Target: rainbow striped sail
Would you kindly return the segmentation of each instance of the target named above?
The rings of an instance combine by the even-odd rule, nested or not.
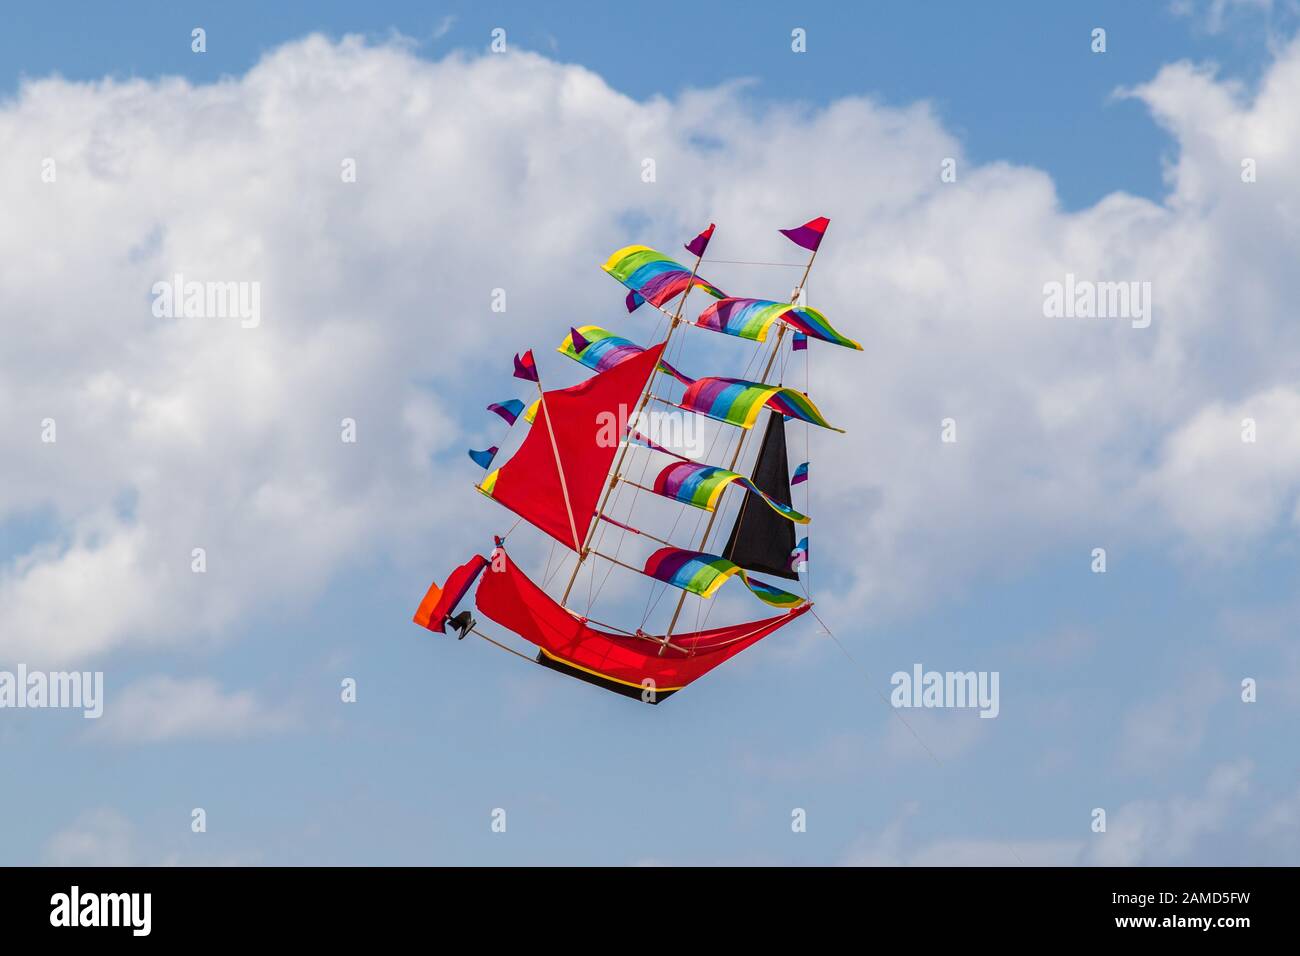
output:
[[[807,524],[810,519],[787,505],[775,500],[761,490],[749,479],[742,475],[719,467],[693,462],[678,462],[666,466],[655,479],[653,486],[655,493],[707,511],[714,511],[718,500],[727,485],[734,482],[761,498],[768,506],[789,520],[801,524]]]
[[[595,325],[586,325],[572,329],[557,348],[559,352],[598,372],[605,372],[622,362],[644,351],[643,347]],[[693,381],[681,373],[665,360],[658,363],[660,369],[688,385]],[[579,341],[575,343],[574,332],[578,333]]]
[[[830,425],[810,399],[794,389],[729,378],[709,377],[696,380],[686,388],[680,407],[715,419],[729,422],[748,429],[753,426],[761,409],[765,406],[780,414],[843,433],[843,429]]]
[[[715,555],[665,546],[647,558],[644,573],[661,581],[704,598],[710,598],[730,577],[738,575],[755,596],[773,607],[792,608],[806,603],[805,598],[784,591],[774,586],[752,578],[741,567],[726,559]]]
[[[645,300],[658,308],[685,290],[690,283],[718,299],[726,298],[726,294],[696,274],[692,281],[691,270],[647,246],[631,245],[614,252],[602,266],[604,270],[631,290],[626,302],[628,312],[634,311]]]
[[[696,326],[756,341],[764,341],[773,322],[780,320],[794,328],[798,333],[852,349],[861,350],[863,346],[834,329],[824,315],[816,309],[768,300],[741,298],[725,298],[708,306],[697,319]]]

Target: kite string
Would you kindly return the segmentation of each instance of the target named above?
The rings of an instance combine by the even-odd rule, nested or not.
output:
[[[889,701],[870,680],[866,670],[853,656],[810,605],[809,611],[821,626],[824,632],[829,636],[852,666],[859,671],[878,698],[903,725],[922,747],[938,768],[946,770],[946,766],[926,743],[917,731]],[[1025,865],[1023,860],[1010,842],[1004,844],[1021,866]]]

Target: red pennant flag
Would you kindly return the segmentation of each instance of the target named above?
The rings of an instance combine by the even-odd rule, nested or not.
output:
[[[532,350],[528,350],[521,356],[517,353],[514,358],[514,377],[538,383],[539,378]]]
[[[715,227],[715,223],[710,223],[706,229],[685,245],[685,249],[689,252],[698,257],[702,257],[714,231]]]
[[[798,245],[810,251],[816,251],[823,237],[830,220],[825,217],[818,217],[801,226],[790,229],[781,229],[780,232]]]

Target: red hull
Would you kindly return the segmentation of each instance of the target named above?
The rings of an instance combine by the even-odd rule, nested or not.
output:
[[[703,631],[672,634],[672,647],[663,647],[656,636],[637,637],[599,630],[558,604],[500,552],[496,561],[483,574],[476,593],[476,606],[493,621],[538,646],[547,664],[561,670],[572,669],[601,685],[640,697],[645,689],[653,688],[658,699],[684,687],[748,647],[804,614],[811,606],[807,604],[776,617]]]

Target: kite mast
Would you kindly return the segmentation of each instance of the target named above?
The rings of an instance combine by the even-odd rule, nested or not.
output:
[[[764,369],[760,382],[765,385],[779,353],[787,326],[783,321],[779,327],[775,345]],[[683,589],[664,637],[664,642],[659,651],[661,656],[673,633],[683,608],[688,591]],[[814,248],[798,286],[792,291],[791,305],[798,304],[805,286],[818,250]],[[718,516],[718,510],[714,509],[710,514],[697,550],[703,551]],[[734,471],[742,451],[748,431],[741,430],[728,470]],[[778,414],[774,410],[770,414]]]
[[[586,557],[590,552],[589,546],[606,508],[613,490],[619,480],[620,471],[630,448],[630,429],[635,427],[652,393],[652,387],[659,371],[658,365],[651,374],[634,413],[629,420],[628,433],[623,435],[623,448],[610,474],[599,506],[578,552],[577,561],[561,598],[561,606],[566,604]],[[676,329],[681,322],[686,300],[693,288],[704,253],[703,247],[698,254],[689,279],[682,293],[663,342],[663,356]]]

